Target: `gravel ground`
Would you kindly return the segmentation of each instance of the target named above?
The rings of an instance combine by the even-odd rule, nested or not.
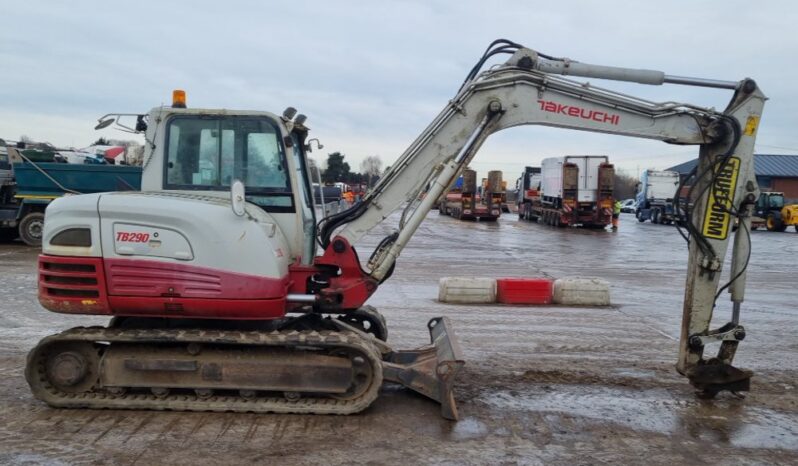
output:
[[[379,400],[364,413],[347,417],[121,411],[55,410],[32,398],[23,376],[26,352],[44,336],[75,325],[104,324],[106,320],[54,314],[41,309],[36,300],[36,252],[17,243],[0,244],[0,281],[3,291],[0,328],[0,464],[244,464],[249,463],[302,464],[368,463],[373,464],[796,464],[798,460],[798,320],[795,257],[798,252],[798,233],[754,232],[748,291],[741,318],[749,336],[739,348],[736,365],[756,371],[750,394],[743,400],[724,393],[711,402],[697,399],[686,380],[675,372],[686,259],[686,245],[672,227],[637,223],[631,215],[623,214],[619,232],[561,230],[517,220],[509,213],[495,223],[466,223],[432,213],[400,258],[395,274],[369,301],[387,316],[393,347],[406,348],[427,344],[426,321],[438,315],[449,315],[461,342],[468,363],[455,385],[462,420],[456,424],[440,419],[437,404],[407,391],[386,385]],[[436,302],[438,278],[445,276],[601,277],[611,282],[612,308],[533,307],[490,305],[449,305]],[[363,257],[391,225],[383,224],[359,245]],[[731,309],[724,296],[716,311],[716,326],[727,320]]]

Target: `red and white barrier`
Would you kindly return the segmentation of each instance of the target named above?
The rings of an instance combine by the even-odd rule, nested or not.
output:
[[[554,280],[546,278],[502,278],[496,279],[480,277],[445,277],[440,280],[438,301],[461,304],[481,304],[496,303],[522,305],[536,305],[557,304],[581,306],[610,306],[609,283],[597,278],[563,278]]]

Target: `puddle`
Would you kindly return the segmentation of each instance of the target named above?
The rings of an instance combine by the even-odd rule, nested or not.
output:
[[[656,371],[639,369],[631,368],[620,368],[612,370],[612,373],[617,376],[623,377],[627,377],[636,379],[640,379],[651,380],[657,378],[658,374]]]
[[[554,391],[531,394],[500,392],[479,399],[481,401],[493,407],[502,409],[564,413],[610,423],[620,424],[636,429],[660,432],[671,432],[677,423],[677,417],[673,410],[673,404],[661,405],[662,396],[651,396],[651,392],[634,392],[612,391],[616,393],[587,393],[577,394],[571,389],[554,385]]]
[[[548,413],[561,413],[584,418],[600,423],[621,425],[636,430],[648,431],[676,436],[686,436],[696,440],[707,439],[737,447],[782,449],[798,451],[798,416],[762,408],[746,406],[744,401],[719,402],[715,404],[694,400],[677,400],[664,390],[639,390],[605,389],[592,391],[582,388],[562,386],[552,386],[553,390],[536,393],[500,392],[481,397],[477,400],[497,409]]]
[[[474,418],[465,418],[454,424],[450,432],[452,440],[467,440],[481,438],[487,435],[489,431],[488,427],[483,423]]]

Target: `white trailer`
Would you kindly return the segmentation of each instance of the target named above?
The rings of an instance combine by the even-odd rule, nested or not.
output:
[[[609,164],[608,156],[597,155],[587,156],[568,156],[547,158],[542,161],[542,169],[543,179],[541,187],[542,195],[546,197],[557,198],[563,198],[563,186],[564,168],[567,164],[575,166],[578,171],[578,176],[576,188],[578,192],[577,202],[594,202],[598,199],[599,179],[599,167],[603,164]]]
[[[540,190],[523,200],[523,205],[519,205],[519,217],[531,220],[541,219],[544,223],[561,226],[603,227],[611,223],[613,203],[614,168],[605,155],[566,156],[547,158],[542,161],[540,171],[541,175]]]
[[[645,170],[643,178],[646,182],[646,186],[641,188],[641,192],[643,192],[646,200],[655,200],[660,199],[672,201],[679,183],[679,173],[674,171],[667,171]]]

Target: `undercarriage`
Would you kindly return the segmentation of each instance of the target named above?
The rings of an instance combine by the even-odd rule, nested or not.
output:
[[[455,376],[464,363],[446,318],[432,319],[429,324],[432,345],[409,351],[395,351],[373,334],[364,332],[361,327],[364,320],[350,316],[344,320],[303,316],[263,325],[262,329],[252,329],[253,325],[229,323],[228,328],[194,325],[158,319],[113,319],[108,327],[78,327],[44,338],[29,354],[26,377],[35,396],[53,407],[253,412],[258,413],[351,414],[364,410],[376,399],[383,381],[401,384],[441,403],[444,417],[456,420],[457,412],[451,389]],[[366,309],[372,316],[379,313]],[[379,326],[370,329],[379,332]]]

